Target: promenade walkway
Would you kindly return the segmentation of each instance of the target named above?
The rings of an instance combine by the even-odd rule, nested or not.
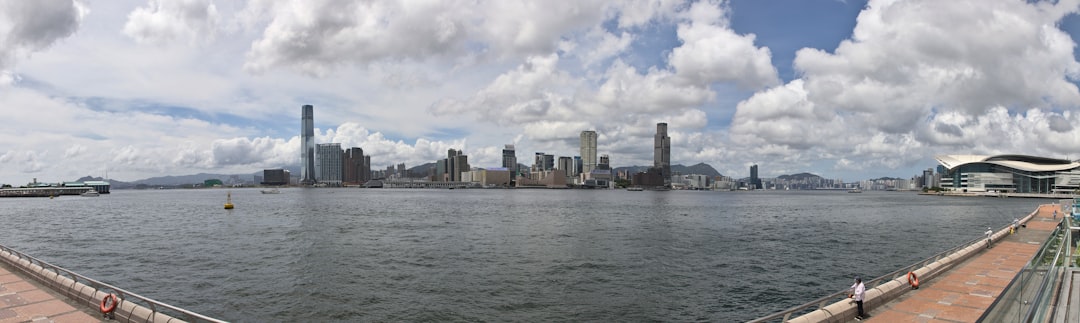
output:
[[[932,281],[923,282],[919,289],[910,291],[882,306],[868,309],[870,317],[864,322],[975,322],[989,307],[1024,266],[1035,254],[1058,223],[1052,218],[1054,210],[1058,211],[1058,221],[1062,215],[1059,205],[1043,205],[1038,210],[1036,215],[1026,223],[1026,228],[1022,228],[1016,233],[994,242],[993,247],[973,256]]]
[[[0,323],[31,322],[104,322],[99,313],[92,309],[74,302],[31,279],[24,277],[21,273],[0,261]]]

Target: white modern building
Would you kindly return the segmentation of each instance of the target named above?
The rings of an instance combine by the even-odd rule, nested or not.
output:
[[[1068,160],[1024,155],[997,155],[993,156],[975,155],[940,155],[934,157],[945,169],[941,179],[941,187],[963,192],[1043,193],[1070,192],[1080,189],[1080,163]]]

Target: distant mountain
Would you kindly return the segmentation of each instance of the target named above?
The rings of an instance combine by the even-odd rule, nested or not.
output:
[[[224,181],[234,175],[219,174],[199,173],[200,174],[177,176],[172,176],[154,177],[136,181],[131,183],[138,185],[141,184],[151,186],[170,186],[190,184],[200,184],[209,179],[218,179]],[[237,175],[243,180],[252,180],[254,175],[250,174],[242,175]]]
[[[677,165],[672,165],[671,168],[672,173],[677,173],[686,175],[693,174],[705,175],[710,177],[719,176],[723,176],[711,166],[704,163],[700,163],[691,166]],[[627,166],[623,167],[618,167],[614,169],[615,172],[626,171],[631,174],[647,171],[651,166]]]
[[[777,179],[781,180],[796,181],[800,181],[810,179],[821,179],[823,178],[815,174],[807,173],[797,173],[799,174],[786,175],[782,175],[777,177]]]

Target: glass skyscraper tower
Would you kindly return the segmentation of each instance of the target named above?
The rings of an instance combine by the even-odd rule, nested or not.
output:
[[[301,184],[310,185],[315,183],[315,151],[313,121],[313,105],[302,105],[302,112],[301,149]]]

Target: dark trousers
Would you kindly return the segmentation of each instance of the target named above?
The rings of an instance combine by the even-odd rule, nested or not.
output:
[[[858,316],[860,317],[864,317],[865,315],[863,305],[863,301],[861,300],[857,301],[856,302],[858,310]]]

